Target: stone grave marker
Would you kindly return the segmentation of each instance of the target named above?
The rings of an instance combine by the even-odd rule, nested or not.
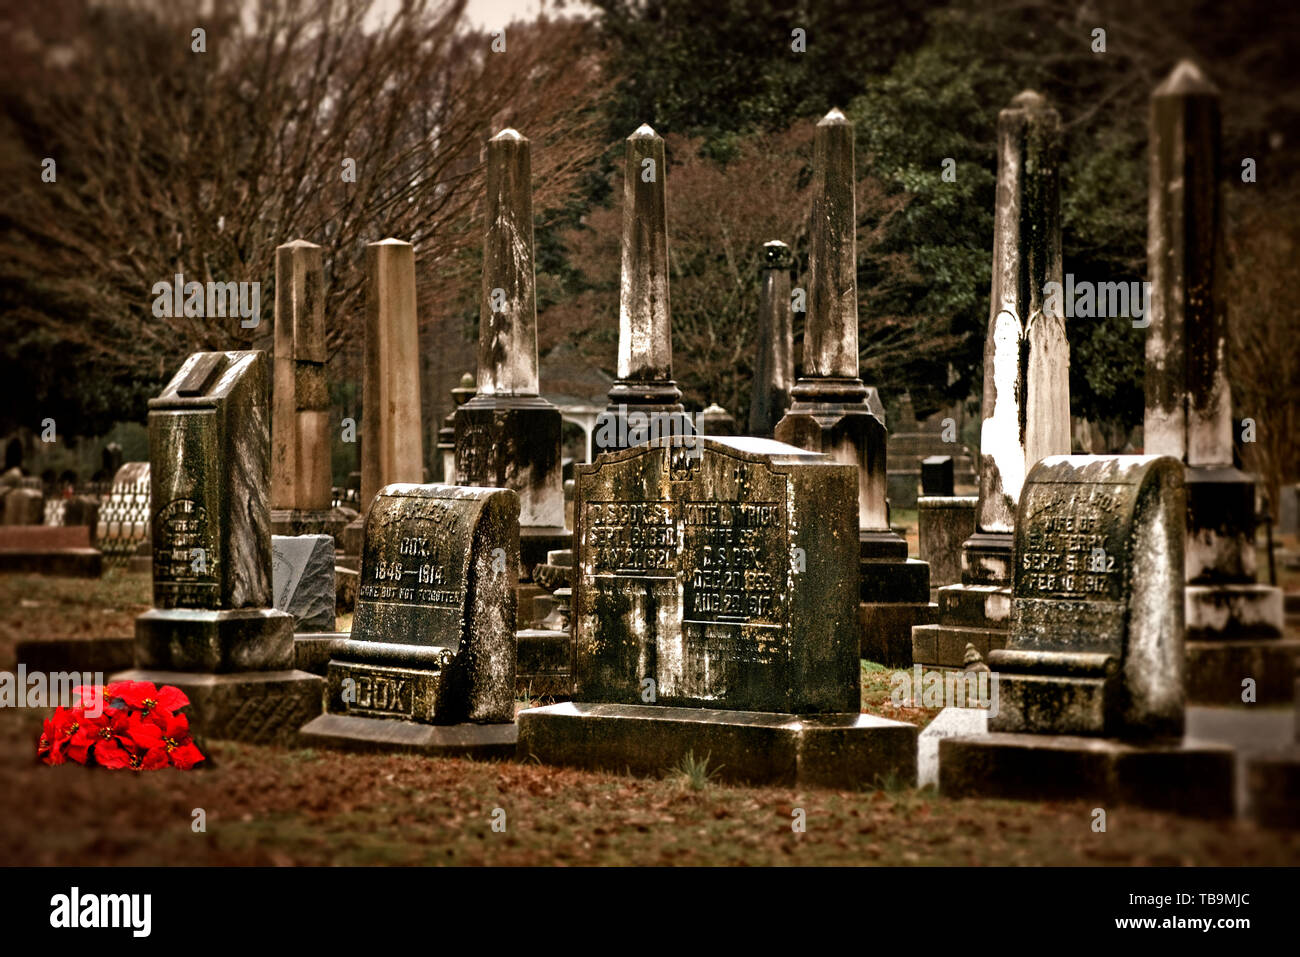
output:
[[[336,596],[333,535],[272,536],[272,574],[274,607],[294,615],[296,632],[334,632]]]
[[[1224,264],[1223,215],[1219,192],[1220,114],[1218,90],[1192,61],[1181,61],[1151,95],[1148,242],[1151,296],[1146,352],[1144,435],[1148,452],[1174,456],[1185,463],[1187,496],[1186,603],[1188,682],[1190,700],[1208,704],[1239,704],[1243,678],[1254,680],[1259,703],[1289,702],[1300,653],[1300,640],[1284,638],[1282,590],[1256,581],[1255,478],[1235,468],[1231,389],[1227,373],[1229,304],[1223,286]]]
[[[954,496],[955,490],[953,460],[952,456],[928,456],[921,461],[921,481],[923,494],[929,496]]]
[[[759,313],[759,337],[748,423],[748,434],[769,437],[790,403],[790,391],[794,384],[793,320],[790,277],[793,266],[793,256],[788,245],[777,239],[764,243]]]
[[[913,661],[944,667],[961,667],[966,644],[974,644],[983,657],[1006,644],[1010,610],[1014,523],[1018,501],[1028,471],[1041,457],[1070,453],[1069,354],[1063,311],[1050,306],[1046,284],[1062,281],[1059,176],[1062,120],[1041,94],[1026,89],[998,114],[998,159],[991,300],[984,354],[978,505],[975,531],[963,544],[960,557],[961,581],[938,590],[938,623],[916,627],[912,633]]]
[[[553,763],[658,772],[677,763],[688,750],[712,756],[724,776],[739,780],[867,784],[878,774],[915,774],[915,727],[861,714],[855,614],[857,601],[856,471],[825,456],[759,438],[701,437],[683,440],[665,439],[599,457],[595,464],[578,466],[575,524],[578,563],[574,571],[575,702],[520,713],[520,754]]]
[[[108,497],[100,509],[96,537],[106,562],[114,566],[126,565],[143,545],[147,547],[150,531],[150,462],[129,462],[122,465],[114,475]],[[144,570],[152,569],[151,556]]]
[[[289,740],[301,724],[320,709],[321,679],[294,669],[293,617],[272,607],[270,525],[268,503],[270,449],[267,362],[264,352],[202,352],[191,355],[149,408],[154,608],[136,618],[135,669],[116,677],[177,685],[191,697],[190,721],[207,737],[263,742]]]
[[[990,716],[987,737],[945,739],[940,745],[940,788],[947,794],[1035,798],[1065,796],[1104,799],[1213,816],[1233,813],[1232,749],[1184,743],[1183,562],[1183,518],[1185,506],[1181,463],[1168,456],[1052,456],[1037,464],[1026,480],[1016,516],[1015,566],[1009,642],[988,656],[988,664],[998,679],[998,711]]]
[[[511,490],[435,485],[394,484],[381,489],[367,515],[359,591],[350,639],[337,643],[328,669],[326,712],[301,730],[304,742],[351,749],[394,749],[444,754],[509,755],[514,753],[515,637],[515,587],[518,577],[518,496]]]

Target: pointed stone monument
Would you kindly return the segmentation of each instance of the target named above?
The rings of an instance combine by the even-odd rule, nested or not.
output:
[[[994,797],[1028,800],[1065,799],[1140,805],[1199,816],[1222,817],[1234,812],[1234,752],[1223,745],[1184,743],[1183,556],[1185,500],[1181,464],[1167,456],[1052,456],[1039,461],[1023,484],[1016,518],[1010,640],[987,657],[998,688],[988,718],[988,734],[945,739],[939,743],[939,786],[944,795]]]
[[[695,434],[680,402],[681,394],[672,377],[671,315],[669,301],[669,274],[666,220],[666,168],[664,142],[649,125],[641,125],[626,141],[624,183],[619,338],[616,381],[609,393],[609,407],[597,418],[593,440],[595,452],[611,451],[639,444],[658,436]]]
[[[1218,90],[1191,61],[1183,60],[1151,95],[1148,259],[1151,287],[1150,324],[1146,334],[1145,451],[1174,457],[1185,463],[1187,491],[1186,610],[1189,695],[1195,703],[1240,704],[1246,679],[1253,679],[1258,702],[1285,702],[1291,697],[1300,641],[1282,640],[1283,607],[1281,589],[1256,583],[1254,477],[1234,468],[1232,402],[1227,373],[1229,303],[1223,291],[1224,255],[1222,210],[1219,194],[1220,111]]]
[[[913,630],[913,658],[918,663],[961,668],[966,644],[973,644],[982,656],[1005,646],[1011,608],[1011,563],[1017,503],[1029,468],[1045,456],[1070,453],[1068,349],[1063,316],[1045,294],[1045,284],[1062,280],[1059,180],[1061,118],[1039,93],[1025,90],[998,114],[998,168],[991,306],[984,355],[979,499],[975,533],[962,544],[961,583],[939,589],[939,623]]]
[[[158,397],[149,401],[154,608],[136,618],[135,669],[113,678],[176,685],[190,697],[189,721],[205,737],[258,742],[290,741],[302,723],[321,711],[322,680],[296,669],[292,615],[273,608],[271,539],[268,500],[270,453],[267,360],[264,352],[203,352],[191,355]]]
[[[379,489],[396,482],[419,484],[423,479],[423,459],[414,248],[410,243],[390,238],[366,246],[367,305],[363,379],[363,407],[359,517],[346,528],[344,548],[354,565],[360,560],[365,514]]]
[[[886,497],[887,434],[879,392],[859,379],[855,172],[853,126],[840,110],[834,108],[818,123],[815,136],[813,203],[810,231],[810,284],[803,356],[803,373],[792,390],[793,404],[774,429],[776,441],[830,455],[835,461],[856,466],[858,473],[858,521],[861,563],[859,623],[862,656],[888,665],[910,665],[911,631],[916,624],[933,621],[929,595],[928,564],[908,558],[906,541],[889,527]]]
[[[749,435],[769,437],[790,403],[790,395],[794,382],[793,339],[790,272],[793,266],[793,256],[788,246],[777,239],[764,244],[759,312],[759,336],[748,424]]]
[[[566,530],[561,459],[562,424],[560,410],[539,395],[530,150],[530,142],[513,129],[505,129],[490,140],[487,149],[487,194],[476,394],[455,411],[456,485],[509,488],[519,494],[522,561],[525,577],[533,566],[544,562],[547,551],[571,547],[571,534]]]
[[[331,512],[331,469],[330,406],[326,368],[323,262],[321,247],[298,239],[277,247],[273,377],[271,487],[270,505],[273,534],[286,536],[328,534],[340,540],[346,521]]]

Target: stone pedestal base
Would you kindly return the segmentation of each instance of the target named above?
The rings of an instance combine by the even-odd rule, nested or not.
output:
[[[538,697],[544,696],[569,697],[573,692],[573,640],[569,632],[540,629],[524,629],[517,632],[516,687],[519,692]]]
[[[293,615],[274,609],[240,609],[230,610],[160,609],[154,608],[138,616],[135,623],[137,667],[193,672],[229,673],[234,672],[290,670],[294,668]]]
[[[547,563],[547,556],[550,551],[571,549],[573,545],[573,532],[562,526],[549,527],[520,525],[520,574],[526,580],[532,581],[533,572],[536,566]]]
[[[302,747],[321,747],[351,751],[411,753],[433,756],[484,759],[509,759],[515,755],[517,736],[516,724],[478,724],[432,725],[393,719],[370,718],[335,714],[321,714],[302,727],[296,741]]]
[[[334,538],[336,548],[343,549],[343,532],[350,522],[345,512],[333,509],[312,510],[292,509],[270,509],[271,534],[282,536],[296,536],[314,534],[329,535]]]
[[[1300,829],[1300,746],[1276,753],[1254,756],[1246,762],[1246,787],[1251,818],[1264,827],[1283,829]]]
[[[294,744],[300,726],[322,712],[324,682],[320,677],[296,670],[243,672],[231,674],[215,674],[143,669],[134,669],[113,675],[110,680],[149,681],[159,686],[172,685],[185,692],[192,702],[185,711],[195,735],[203,739],[229,740],[260,744]]]
[[[1187,640],[1209,640],[1280,637],[1283,629],[1283,602],[1281,589],[1272,586],[1253,584],[1189,585],[1184,588]]]
[[[1300,663],[1300,639],[1273,639],[1204,641],[1188,640],[1185,645],[1187,665],[1186,673],[1187,701],[1193,704],[1242,706],[1243,680],[1249,677],[1255,681],[1256,701],[1250,706],[1283,704],[1291,701],[1295,693],[1294,682]]]
[[[114,638],[96,637],[92,638],[78,638],[40,639],[19,641],[16,646],[16,662],[26,666],[28,673],[39,671],[49,673],[60,671],[100,672],[106,674],[130,668],[134,665],[135,642],[133,638],[119,637]]]
[[[657,775],[680,764],[687,752],[717,771],[720,779],[739,783],[818,786],[840,788],[871,787],[894,781],[910,784],[916,777],[917,729],[912,725],[862,714],[808,716],[653,706],[569,702],[520,712],[518,758],[550,764]]]
[[[513,489],[520,497],[520,527],[558,527],[562,532],[565,519],[561,461],[562,423],[560,410],[540,396],[479,393],[455,410],[454,431],[456,485]]]
[[[907,668],[913,665],[913,628],[930,624],[937,619],[938,605],[925,602],[897,602],[893,603],[860,603],[858,607],[858,624],[860,640],[860,657],[893,668]]]
[[[931,600],[937,601],[939,587],[959,583],[961,576],[961,545],[975,532],[978,496],[923,496],[918,499],[918,556],[930,565]]]
[[[1234,813],[1233,749],[1220,745],[1177,742],[1135,743],[1103,738],[1014,733],[993,733],[979,736],[950,738],[939,741],[939,790],[944,796],[1039,800],[1094,801],[1107,808],[1115,804],[1134,805],[1198,817],[1227,818]]]

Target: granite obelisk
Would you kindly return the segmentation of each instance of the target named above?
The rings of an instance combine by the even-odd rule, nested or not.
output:
[[[1253,679],[1258,701],[1290,699],[1300,642],[1281,640],[1283,611],[1281,589],[1255,583],[1255,479],[1234,467],[1232,401],[1226,367],[1228,347],[1228,304],[1222,281],[1224,273],[1223,213],[1219,193],[1220,108],[1218,91],[1195,64],[1184,59],[1151,94],[1148,263],[1151,284],[1150,323],[1146,331],[1145,422],[1146,452],[1174,456],[1186,465],[1187,521],[1185,613],[1187,626],[1188,688],[1191,701],[1227,704],[1240,702],[1244,678]]]
[[[995,227],[990,314],[985,343],[980,460],[980,486],[975,533],[962,545],[961,583],[939,589],[939,624],[914,629],[913,656],[916,662],[961,668],[967,643],[973,644],[983,656],[1006,645],[1011,603],[1012,556],[1016,510],[1028,470],[1044,456],[1070,453],[1068,350],[1063,314],[1048,298],[1047,284],[1062,281],[1059,174],[1061,131],[1060,116],[1039,93],[1027,90],[1017,95],[999,115]]]
[[[594,433],[594,451],[611,451],[643,443],[651,437],[652,429],[656,436],[694,434],[680,401],[681,393],[673,380],[667,227],[666,167],[664,141],[650,126],[643,125],[627,138],[625,150],[619,334],[616,381],[608,394],[610,405],[598,418]]]
[[[749,435],[769,437],[788,406],[794,381],[793,343],[790,274],[793,263],[791,251],[784,242],[773,240],[764,244],[760,291],[758,343],[748,424]]]

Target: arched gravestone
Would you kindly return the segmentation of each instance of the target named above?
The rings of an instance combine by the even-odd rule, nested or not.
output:
[[[1010,639],[1007,648],[991,652],[988,665],[1001,675],[1000,712],[990,720],[990,730],[1064,734],[1091,734],[1130,738],[1181,734],[1183,726],[1183,511],[1185,504],[1181,463],[1170,457],[1052,456],[1037,464],[1026,481],[1017,518]]]
[[[326,712],[302,729],[303,738],[313,744],[357,748],[397,748],[431,753],[514,754],[515,594],[519,561],[519,497],[512,490],[438,485],[392,484],[380,490],[366,515],[359,590],[350,638],[337,644],[327,672]]]
[[[656,438],[647,444],[599,456],[594,464],[577,467],[573,630],[575,635],[574,702],[527,710],[519,715],[519,753],[549,763],[660,773],[692,751],[731,780],[853,787],[892,774],[910,782],[916,770],[916,728],[861,713],[857,622],[859,541],[856,468],[823,455],[757,437],[689,437]]]
[[[1137,804],[1207,817],[1233,813],[1232,749],[1184,741],[1183,470],[1179,460],[1161,456],[1050,456],[1039,462],[1028,475],[1016,512],[1011,626],[1007,647],[990,653],[988,663],[997,682],[985,735],[944,739],[939,744],[939,785],[944,795],[1042,799],[1082,799]]]

